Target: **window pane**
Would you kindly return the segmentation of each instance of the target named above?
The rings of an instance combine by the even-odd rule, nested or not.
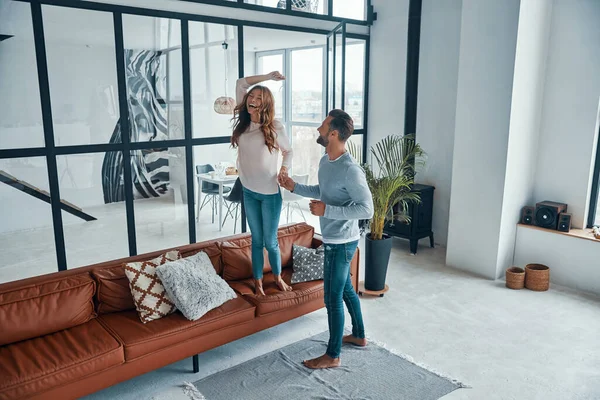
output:
[[[123,15],[123,23],[127,92],[130,117],[131,142],[141,142],[184,138],[183,127],[181,50],[179,46],[181,42],[180,20],[129,15]],[[119,136],[122,132],[116,132]]]
[[[235,100],[235,86],[238,75],[237,28],[232,26],[194,22],[190,22],[189,28],[190,44],[190,62],[192,109],[192,125],[193,137],[208,137],[227,136],[231,135],[231,120],[232,114],[218,114],[214,108],[215,100],[221,97],[230,97]]]
[[[284,57],[282,53],[281,54],[259,55],[257,59],[257,74],[266,74],[274,71],[278,71],[283,74],[285,74]],[[275,117],[279,119],[283,119],[283,98],[285,90],[284,87],[284,81],[274,81],[270,80],[259,83],[269,88],[274,96],[275,104]]]
[[[335,54],[335,80],[334,84],[335,88],[335,93],[334,108],[339,109],[343,108],[342,103],[342,78],[343,52],[342,50],[344,42],[341,30],[335,33],[335,47],[336,45]]]
[[[359,20],[365,20],[365,0],[333,0],[333,15],[337,17],[347,18]]]
[[[291,1],[291,6],[293,11],[297,11],[313,13],[324,14],[324,6],[327,0],[244,0],[245,3],[252,4],[260,5],[268,7],[275,7],[281,9],[286,9],[287,1]]]
[[[115,56],[113,17],[111,13],[43,5],[42,8],[46,48],[55,140],[56,146],[108,143],[121,143],[120,135],[113,136],[119,117],[117,79]]]
[[[244,0],[245,3],[259,5],[269,7],[275,7],[283,9],[287,8],[286,7],[286,0]]]
[[[292,104],[292,120],[300,122],[321,122],[323,118],[323,47],[309,49],[295,50],[291,51],[291,70]]]
[[[30,8],[30,3],[2,0],[0,14],[0,34],[10,36],[4,40],[0,41],[0,102],[0,149],[36,147],[44,147],[44,141],[36,60]]]
[[[45,198],[49,191],[46,157],[33,157],[0,160],[0,179],[8,184],[0,183],[0,221],[0,251],[3,256],[3,261],[0,267],[0,283],[22,279],[58,271],[56,255],[51,208],[50,204],[32,195],[36,195]]]
[[[319,181],[317,173],[320,159],[324,153],[324,148],[316,142],[318,136],[317,125],[313,126],[292,126],[292,134],[293,164],[292,173],[298,175],[308,174],[308,184],[315,184]]]
[[[219,172],[220,168],[226,171],[226,167],[236,167],[237,150],[231,148],[230,144],[216,144],[211,145],[194,146],[193,152],[194,156],[195,187],[196,233],[198,242],[241,232],[241,210],[240,205],[241,193],[232,191],[237,176],[234,170],[231,175],[220,176],[223,183],[222,215],[222,228],[219,230],[219,209],[222,205],[218,190],[218,184],[202,181],[195,172],[204,173],[213,169],[215,178],[219,178]],[[237,209],[237,220],[236,217],[236,207]],[[199,187],[203,189],[199,192]]]
[[[355,146],[359,157],[355,157],[355,161],[360,164],[362,163],[362,158],[364,158],[363,140],[363,136],[362,134],[358,135],[356,134],[352,134],[348,140],[350,142]]]
[[[333,68],[333,35],[328,38],[327,57],[327,69],[328,67],[327,76],[327,86],[328,96],[327,107],[326,111],[327,113],[334,108],[333,105],[334,86],[333,73],[334,69]]]
[[[184,245],[189,243],[185,157],[185,150],[182,146],[174,148],[159,148],[143,150],[133,150],[131,154],[137,248],[139,254],[166,248]]]
[[[128,239],[123,180],[123,161],[121,152],[100,153],[57,156],[57,163],[61,198],[76,209],[75,214],[62,210],[67,262],[67,267],[71,269],[96,263],[129,256]],[[86,220],[89,215],[97,220]]]
[[[359,40],[347,39],[346,53],[345,98],[345,111],[353,118],[355,128],[363,128],[364,103],[364,88],[365,44],[364,40]]]

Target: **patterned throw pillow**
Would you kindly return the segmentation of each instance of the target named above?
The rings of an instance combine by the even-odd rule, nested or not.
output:
[[[324,249],[322,245],[316,249],[309,248],[293,244],[293,252],[292,256],[293,264],[293,272],[291,280],[291,284],[323,279],[324,271]]]
[[[148,261],[132,262],[124,265],[125,274],[129,280],[131,291],[136,309],[142,322],[145,323],[161,318],[175,311],[176,309],[175,305],[168,295],[160,280],[156,274],[157,267],[168,262],[177,260],[181,258],[180,254],[178,250],[174,250],[163,254],[156,258]]]

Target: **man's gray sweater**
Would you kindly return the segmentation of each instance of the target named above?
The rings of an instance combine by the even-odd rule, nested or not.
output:
[[[322,157],[319,164],[318,177],[319,185],[305,185],[296,183],[293,192],[302,196],[321,200],[325,205],[325,214],[320,219],[321,232],[324,243],[335,244],[347,243],[360,239],[358,220],[369,219],[373,216],[373,204],[372,195],[368,187],[364,171],[354,160],[348,152],[335,159],[330,161],[327,154]]]

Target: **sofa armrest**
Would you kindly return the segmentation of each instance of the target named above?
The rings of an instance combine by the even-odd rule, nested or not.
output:
[[[359,266],[360,256],[360,250],[357,246],[356,252],[351,262],[350,266],[350,270],[352,285],[357,293],[358,293],[360,265]],[[312,248],[316,248],[323,244],[321,235],[315,234],[312,240]]]

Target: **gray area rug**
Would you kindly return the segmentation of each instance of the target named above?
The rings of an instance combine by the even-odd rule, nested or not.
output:
[[[274,399],[297,400],[316,399],[384,399],[422,400],[437,399],[459,388],[467,386],[413,363],[406,358],[372,342],[366,348],[345,344],[342,349],[342,365],[337,368],[321,370],[310,370],[302,365],[302,360],[318,357],[325,352],[329,335],[327,331],[323,333],[287,346],[228,369],[214,374],[192,384],[187,382],[182,389],[191,400]]]

